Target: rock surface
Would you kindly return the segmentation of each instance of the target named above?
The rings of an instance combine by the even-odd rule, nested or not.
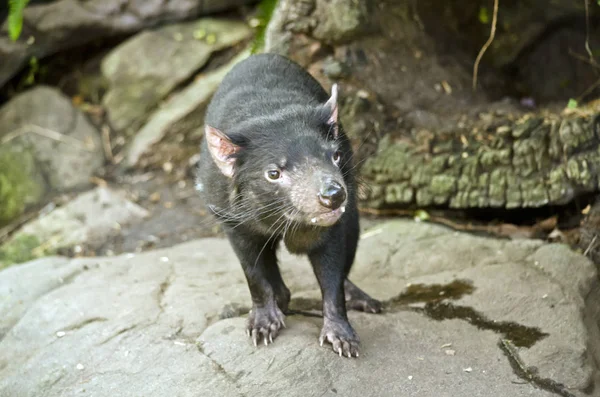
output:
[[[242,22],[231,20],[224,20],[205,18],[196,21],[170,25],[157,29],[144,31],[126,41],[111,51],[102,61],[102,73],[110,83],[110,87],[103,99],[112,128],[133,133],[139,126],[148,111],[152,110],[161,100],[179,84],[193,76],[210,58],[212,53],[234,45],[251,36],[252,32],[249,26]]]
[[[118,233],[121,227],[141,220],[149,214],[145,209],[127,200],[119,193],[103,187],[99,187],[93,190],[83,193],[64,206],[53,210],[26,224],[5,243],[0,248],[0,268],[9,265],[10,256],[3,258],[3,252],[15,252],[15,247],[29,251],[23,255],[35,258],[53,254],[62,250],[76,249],[76,251],[93,250],[112,235]],[[29,247],[23,244],[26,241],[30,242]]]
[[[4,270],[0,277],[0,395],[110,395],[117,389],[122,396],[167,394],[225,396],[317,395],[540,396],[583,396],[597,384],[598,317],[593,314],[599,298],[597,274],[591,262],[561,245],[545,245],[539,242],[496,240],[453,232],[441,227],[405,221],[391,221],[364,232],[351,278],[372,295],[387,301],[383,315],[349,312],[363,343],[359,359],[340,358],[328,347],[318,347],[321,319],[296,314],[288,316],[287,326],[271,346],[254,348],[244,332],[244,319],[236,315],[247,313],[249,295],[241,269],[226,240],[213,237],[143,254],[69,260],[59,257],[41,259]],[[284,253],[282,257],[283,276],[292,291],[292,308],[316,312],[320,292],[307,261]]]
[[[237,55],[232,61],[216,70],[198,78],[182,90],[167,100],[165,104],[152,114],[146,123],[135,135],[128,149],[126,159],[126,166],[131,167],[138,166],[142,157],[151,153],[154,145],[166,136],[173,136],[180,132],[198,131],[201,135],[204,117],[204,110],[221,81],[234,65],[249,55],[250,51],[246,50]]]
[[[47,191],[61,192],[83,187],[89,184],[89,178],[104,164],[104,156],[99,134],[82,112],[74,107],[68,97],[57,90],[46,86],[39,86],[18,95],[0,109],[0,164],[10,164],[0,167],[0,214],[5,213],[5,203],[15,198],[20,199],[17,211],[9,211],[13,216],[6,216],[5,221],[18,215],[28,206],[37,203]]]
[[[187,19],[191,17],[210,14],[252,2],[256,0],[195,0],[172,2],[133,0],[125,2],[121,0],[59,0],[43,4],[33,1],[25,8],[24,15],[23,32],[17,42],[12,42],[8,36],[6,20],[0,27],[0,86],[4,85],[27,61],[33,55],[40,57],[51,55],[59,51],[88,43],[95,40],[122,34],[129,34],[161,23]]]

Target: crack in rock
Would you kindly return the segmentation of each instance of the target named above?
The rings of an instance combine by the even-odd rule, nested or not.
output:
[[[36,302],[38,302],[50,294],[65,287],[73,282],[76,277],[80,274],[85,271],[85,265],[77,268],[72,271],[65,277],[60,277],[58,280],[59,284],[54,285],[31,300],[31,303],[27,309],[23,311],[17,320],[12,324],[5,328],[0,330],[0,343],[24,317],[26,317],[30,310],[35,306]]]
[[[97,343],[98,346],[103,345],[107,343],[120,335],[124,334],[138,327],[141,324],[133,324],[133,325],[123,328],[118,331],[112,335],[109,336],[101,342]]]
[[[69,331],[78,330],[86,326],[87,325],[98,322],[104,322],[108,321],[108,319],[103,317],[93,317],[72,325],[68,327],[63,328],[63,331]]]
[[[159,290],[156,298],[158,307],[159,309],[159,313],[157,318],[155,322],[157,322],[160,317],[164,312],[165,307],[165,303],[163,301],[165,297],[167,291],[170,287],[175,277],[175,272],[174,265],[170,263],[169,271],[163,282],[159,286]]]
[[[525,365],[525,364],[521,359],[514,345],[509,340],[501,339],[498,344],[500,349],[508,359],[513,371],[517,376],[525,381],[534,385],[546,391],[553,393],[562,397],[577,397],[569,391],[566,386],[552,379],[539,376],[535,370]]]
[[[212,362],[217,372],[222,374],[226,378],[236,387],[240,396],[244,397],[247,395],[240,391],[240,386],[238,383],[238,376],[234,376],[227,372],[225,368],[218,362],[214,359],[207,353],[204,350],[202,342],[196,343],[198,351]]]

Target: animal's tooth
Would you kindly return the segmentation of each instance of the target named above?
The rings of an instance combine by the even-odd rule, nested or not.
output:
[[[345,206],[342,206],[341,208],[341,212],[344,213],[345,211]]]

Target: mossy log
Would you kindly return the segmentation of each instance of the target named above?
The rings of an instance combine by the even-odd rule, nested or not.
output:
[[[580,195],[598,191],[600,172],[600,115],[586,114],[557,115],[553,114],[529,114],[517,120],[497,120],[483,129],[475,128],[469,132],[457,131],[450,134],[433,135],[425,145],[410,141],[390,142],[385,140],[381,142],[379,151],[367,160],[361,170],[362,178],[367,188],[361,198],[363,207],[379,209],[385,208],[440,207],[457,209],[480,208],[502,208],[506,209],[540,207],[551,205],[564,205]]]

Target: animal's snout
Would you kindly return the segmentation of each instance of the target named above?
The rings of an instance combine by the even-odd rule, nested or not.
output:
[[[319,200],[322,205],[327,208],[334,210],[338,209],[344,202],[346,198],[346,192],[343,186],[337,182],[332,180],[326,180],[323,184],[318,195]]]

